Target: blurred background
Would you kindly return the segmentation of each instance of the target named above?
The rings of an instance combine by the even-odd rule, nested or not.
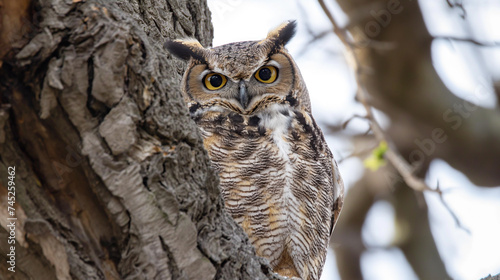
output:
[[[345,206],[331,242],[331,247],[321,279],[476,279],[500,273],[500,106],[500,1],[402,0],[371,1],[365,0],[325,1],[323,8],[318,1],[294,0],[208,0],[215,31],[214,46],[236,41],[263,39],[269,30],[286,20],[295,19],[298,23],[298,34],[287,46],[297,63],[306,82],[311,97],[313,114],[323,131],[339,165],[346,187]],[[414,174],[424,180],[431,189],[439,186],[443,193],[413,191],[385,157],[379,142],[371,130],[365,108],[355,96],[360,87],[369,95],[367,102],[374,107],[375,120],[383,127],[389,148],[403,157],[411,166]],[[347,47],[333,31],[329,13],[348,42]]]

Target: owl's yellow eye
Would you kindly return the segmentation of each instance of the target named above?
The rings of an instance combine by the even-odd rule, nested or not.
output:
[[[259,81],[263,83],[267,83],[268,84],[274,82],[277,78],[278,74],[278,70],[273,66],[262,66],[255,74],[255,78]]]
[[[207,74],[204,78],[204,83],[207,89],[212,90],[217,90],[221,88],[226,84],[227,80],[225,76],[217,73],[209,73],[211,74]]]

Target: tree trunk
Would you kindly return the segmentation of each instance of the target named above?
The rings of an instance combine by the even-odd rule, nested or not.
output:
[[[39,0],[0,1],[0,87],[1,97],[0,120],[0,274],[2,279],[274,279],[265,261],[257,257],[245,234],[225,212],[218,188],[218,179],[211,167],[195,125],[190,119],[178,89],[185,63],[171,57],[162,47],[165,38],[194,37],[206,46],[210,44],[213,33],[206,1],[159,1]],[[15,254],[15,267],[9,261],[13,250]],[[10,235],[15,235],[15,245],[8,244]],[[9,167],[15,167],[15,176],[8,175]],[[15,232],[7,224],[15,221]]]

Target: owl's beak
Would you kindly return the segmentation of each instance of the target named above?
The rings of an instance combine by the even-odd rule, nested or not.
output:
[[[239,83],[239,96],[238,100],[242,106],[242,108],[246,108],[248,104],[248,96],[247,89],[246,85],[242,79]]]

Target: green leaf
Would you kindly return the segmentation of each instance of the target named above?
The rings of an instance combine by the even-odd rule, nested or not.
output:
[[[375,171],[386,164],[385,155],[387,151],[388,147],[386,141],[381,141],[383,142],[380,142],[379,146],[374,149],[369,157],[364,160],[364,166],[369,169],[373,171]]]

